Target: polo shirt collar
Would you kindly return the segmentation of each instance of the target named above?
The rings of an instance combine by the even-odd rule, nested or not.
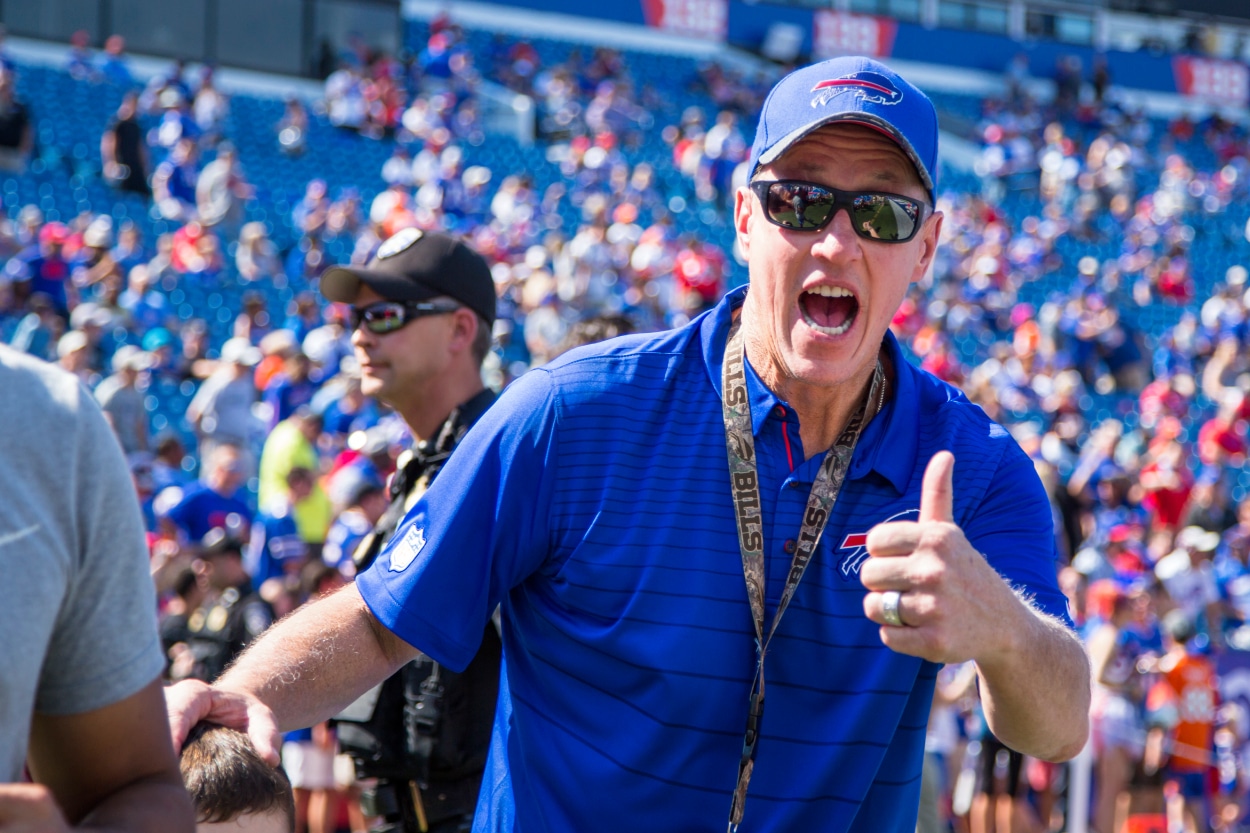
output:
[[[858,480],[873,470],[888,480],[901,495],[910,484],[917,454],[919,407],[919,392],[916,378],[917,370],[907,361],[893,333],[887,331],[883,344],[895,370],[891,396],[882,411],[865,429],[854,455],[850,476]],[[725,346],[734,310],[741,307],[748,289],[743,286],[729,292],[700,322],[700,338],[709,379],[719,399],[723,396],[722,379]],[[753,432],[758,435],[772,408],[782,402],[765,386],[747,361],[747,380],[752,416]]]

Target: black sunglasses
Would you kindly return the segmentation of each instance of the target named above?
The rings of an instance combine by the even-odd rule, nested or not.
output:
[[[351,318],[352,332],[362,326],[372,334],[383,335],[399,330],[409,322],[422,317],[451,313],[460,308],[458,304],[449,301],[435,302],[404,302],[382,301],[361,308],[351,307]]]
[[[816,232],[829,224],[840,208],[848,210],[854,231],[861,238],[891,243],[903,243],[912,239],[922,225],[926,204],[905,196],[881,192],[847,192],[810,182],[797,180],[760,181],[751,182],[750,187],[759,199],[770,222],[790,230]]]

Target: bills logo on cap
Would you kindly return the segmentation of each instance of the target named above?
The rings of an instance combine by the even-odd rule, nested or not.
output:
[[[845,552],[840,564],[840,570],[844,578],[848,578],[853,574],[858,574],[860,567],[869,556],[866,547],[868,532],[847,534],[838,548],[839,553]],[[897,521],[919,516],[919,509],[915,508],[902,511],[885,519],[882,523]]]
[[[903,94],[893,81],[880,73],[869,71],[861,71],[840,78],[821,81],[814,86],[811,91],[814,95],[811,104],[813,108],[824,105],[837,96],[848,93],[870,102],[893,105],[902,101]]]
[[[410,247],[423,236],[423,230],[416,228],[406,228],[397,232],[386,240],[380,245],[376,255],[377,259],[385,259],[397,255]]]

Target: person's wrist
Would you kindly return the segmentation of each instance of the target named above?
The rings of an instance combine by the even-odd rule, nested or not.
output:
[[[1001,593],[996,593],[1001,601],[995,606],[988,632],[991,638],[983,643],[985,648],[972,658],[983,674],[992,678],[1011,673],[1012,669],[1039,640],[1038,632],[1043,626],[1036,614],[1003,580],[997,579]]]

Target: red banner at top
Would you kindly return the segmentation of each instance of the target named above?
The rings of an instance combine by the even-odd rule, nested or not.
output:
[[[881,59],[891,55],[898,25],[894,19],[824,10],[814,13],[813,40],[813,58],[819,60],[842,55],[864,55]]]
[[[724,41],[727,36],[728,26],[728,0],[642,0],[644,19],[648,26],[677,34]]]
[[[1177,91],[1187,96],[1201,98],[1230,105],[1244,105],[1250,102],[1250,68],[1238,62],[1186,56],[1177,56],[1172,60]]]

